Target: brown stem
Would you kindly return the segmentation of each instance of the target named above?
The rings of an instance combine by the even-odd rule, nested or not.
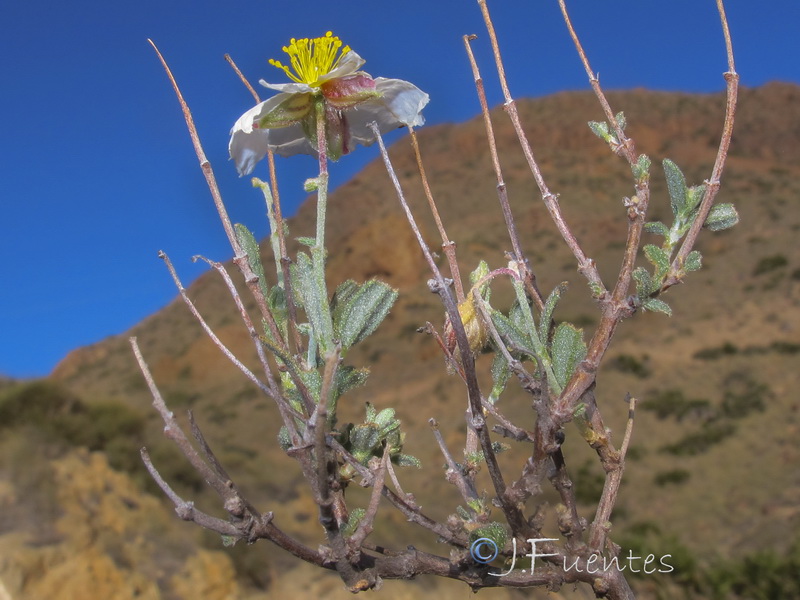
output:
[[[385,445],[383,454],[376,469],[372,484],[373,488],[367,509],[357,529],[348,541],[348,543],[353,550],[358,550],[363,544],[368,535],[373,531],[373,526],[374,520],[377,514],[379,503],[385,483],[385,478],[389,461],[389,444]]]
[[[682,272],[686,259],[693,248],[700,231],[704,224],[712,207],[720,186],[721,177],[727,158],[732,137],[737,103],[739,76],[735,69],[732,43],[726,15],[723,0],[716,0],[724,35],[728,65],[728,70],[724,75],[726,82],[726,110],[722,134],[711,176],[705,183],[706,189],[698,210],[698,214],[673,261],[671,267],[672,276],[666,281],[661,290],[680,282]]]
[[[451,241],[447,235],[430,188],[422,159],[416,134],[413,127],[408,126],[409,132],[423,186],[424,192],[426,196],[442,241],[442,247],[447,257],[452,279],[453,279],[456,293],[456,298],[459,304],[465,299],[464,292],[459,269],[455,253],[455,242]]]
[[[273,203],[273,215],[276,225],[276,233],[278,237],[279,253],[279,260],[284,283],[284,288],[289,316],[289,326],[290,332],[289,345],[290,353],[301,352],[302,344],[297,325],[296,308],[294,304],[289,271],[289,262],[286,245],[275,164],[274,154],[271,148],[267,149],[267,158],[269,170]],[[228,53],[223,56],[234,70],[241,81],[252,95],[257,104],[261,102],[260,96],[240,70]]]
[[[456,462],[449,451],[439,428],[438,422],[431,417],[428,421],[434,436],[448,467],[446,472],[445,479],[456,486],[465,502],[469,505],[473,501],[479,498],[474,486],[474,482],[470,479],[466,477],[463,471]]]
[[[372,122],[370,126],[375,136],[388,173],[393,183],[398,198],[435,279],[429,287],[440,296],[452,325],[461,355],[461,360],[466,378],[471,421],[467,426],[475,428],[494,488],[507,520],[515,534],[526,535],[530,528],[519,507],[505,497],[506,486],[493,449],[489,432],[484,420],[481,402],[481,395],[478,383],[474,359],[458,309],[436,264],[423,238],[404,196],[403,192],[376,124]]]
[[[280,547],[298,558],[321,567],[326,566],[322,555],[290,537],[272,523],[273,516],[271,512],[253,516],[247,520],[241,520],[236,522],[226,521],[206,514],[196,509],[193,503],[182,499],[169,485],[163,478],[152,463],[146,448],[141,448],[141,456],[148,471],[159,486],[173,503],[177,514],[181,519],[193,522],[200,526],[220,534],[243,540],[252,543],[259,539],[268,539]]]
[[[587,257],[565,220],[560,208],[557,195],[553,194],[546,184],[522,125],[515,104],[508,87],[503,64],[496,35],[485,0],[477,0],[484,19],[495,59],[496,67],[505,99],[504,108],[510,119],[533,177],[539,189],[546,207],[559,232],[578,262],[578,269],[589,281],[592,287],[596,288],[598,297],[604,297],[605,289],[594,261]]]
[[[601,552],[605,544],[606,538],[611,525],[610,520],[611,514],[615,505],[625,466],[625,458],[632,434],[636,399],[631,397],[629,403],[628,419],[624,437],[620,452],[616,454],[614,461],[604,461],[604,467],[607,473],[601,497],[597,507],[595,518],[591,526],[588,545],[593,551]]]
[[[470,42],[477,37],[473,35],[464,35],[463,40],[473,74],[487,136],[492,163],[497,179],[497,192],[506,226],[511,241],[515,259],[519,266],[525,273],[525,279],[529,284],[530,295],[541,312],[544,308],[544,301],[536,283],[536,279],[522,251],[514,218],[511,209],[500,163],[495,136],[489,110],[483,82]]]
[[[268,372],[268,380],[269,385],[264,383],[251,371],[230,351],[206,322],[190,298],[167,254],[163,251],[159,251],[158,257],[163,259],[183,300],[195,318],[212,341],[235,366],[250,380],[258,386],[261,390],[275,401],[279,403],[282,397],[274,381]]]
[[[243,321],[251,337],[254,341],[257,353],[271,385],[282,400],[277,402],[283,421],[290,433],[294,445],[299,445],[300,439],[292,415],[296,418],[300,416],[278,391],[269,365],[261,338],[254,326],[233,282],[223,264],[198,256],[193,258],[202,260],[219,272],[231,295]],[[269,311],[270,318],[267,322],[273,336],[279,335],[277,324]]]
[[[182,110],[196,154],[221,221],[234,253],[234,262],[240,270],[264,318],[269,320],[271,314],[266,300],[258,283],[258,278],[253,272],[239,242],[223,201],[210,163],[206,157],[190,110],[166,61],[152,40],[148,40],[156,53],[172,85]],[[285,346],[285,341],[278,335],[275,342]]]

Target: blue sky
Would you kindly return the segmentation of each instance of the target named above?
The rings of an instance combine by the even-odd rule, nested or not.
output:
[[[20,377],[44,375],[70,350],[122,332],[171,301],[176,291],[156,251],[168,251],[186,284],[204,271],[189,258],[198,253],[220,261],[231,257],[173,94],[146,38],[154,39],[168,60],[190,105],[233,219],[248,224],[260,237],[267,233],[262,201],[246,179],[239,179],[227,157],[228,130],[253,101],[222,58],[229,52],[251,80],[283,81],[282,74],[265,60],[284,58],[280,49],[291,37],[315,37],[330,29],[368,61],[364,69],[372,75],[408,79],[430,94],[431,102],[425,113],[429,123],[467,120],[479,111],[460,36],[477,32],[477,48],[492,105],[500,101],[477,3],[472,0],[353,0],[293,2],[265,0],[140,0],[133,2],[26,0],[0,6],[0,182],[0,373]],[[671,0],[667,2],[632,0],[572,1],[572,17],[604,86],[615,89],[638,87],[704,92],[723,89],[724,49],[713,0]],[[556,0],[491,0],[513,93],[517,97],[540,96],[562,90],[585,89],[589,86],[558,14]],[[796,0],[727,0],[739,71],[744,85],[755,86],[773,80],[800,82],[798,42],[800,11]],[[298,157],[279,161],[279,177],[285,212],[291,214],[303,199],[302,182],[316,174],[314,160]],[[342,183],[376,156],[374,150],[361,149],[332,166],[333,184]]]

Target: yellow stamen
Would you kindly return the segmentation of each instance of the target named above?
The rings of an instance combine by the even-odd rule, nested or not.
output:
[[[313,87],[319,87],[319,79],[335,69],[342,57],[350,51],[349,45],[342,48],[342,41],[329,30],[324,37],[313,38],[291,39],[290,44],[281,49],[290,56],[291,68],[273,59],[268,60],[270,64],[281,69],[295,82],[307,84]]]

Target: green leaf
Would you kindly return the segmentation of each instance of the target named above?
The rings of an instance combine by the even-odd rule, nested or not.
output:
[[[391,459],[393,463],[399,466],[412,466],[418,468],[422,468],[422,464],[420,460],[413,456],[405,454],[400,453],[392,455]]]
[[[653,280],[649,272],[642,267],[638,267],[633,271],[632,275],[636,283],[637,295],[641,297],[647,297],[655,288]]]
[[[386,427],[395,423],[400,424],[395,418],[395,410],[392,408],[387,408],[382,410],[378,413],[374,419],[374,423],[375,423],[382,429],[386,428]]]
[[[498,311],[493,311],[491,315],[492,321],[500,334],[509,345],[511,351],[518,351],[532,357],[535,356],[529,337],[507,317]],[[514,310],[512,307],[512,314]]]
[[[304,309],[313,329],[317,341],[323,354],[333,346],[333,333],[327,298],[324,294],[325,286],[324,281],[318,281],[311,259],[305,253],[299,252],[291,270],[293,281],[293,288],[300,303]]]
[[[270,291],[267,300],[270,309],[278,326],[282,330],[285,338],[288,314],[285,291],[282,287],[274,286]],[[265,326],[265,331],[269,333],[269,328]]]
[[[539,327],[539,339],[544,342],[548,339],[553,312],[559,300],[568,287],[568,282],[562,282],[551,292],[546,301],[540,318]]]
[[[297,242],[301,244],[310,248],[316,246],[316,238],[312,237],[303,236],[296,238]]]
[[[346,280],[339,285],[333,295],[330,304],[331,311],[334,323],[334,327],[336,327],[336,323],[341,322],[342,316],[347,304],[354,294],[358,292],[359,286],[354,280]]]
[[[285,451],[292,447],[292,443],[288,428],[284,425],[279,429],[278,439],[280,447]]]
[[[739,217],[734,205],[729,203],[715,204],[711,209],[709,214],[704,224],[705,227],[712,231],[721,231],[732,227],[738,223]]]
[[[248,264],[253,272],[258,278],[259,286],[265,298],[269,295],[268,287],[266,282],[264,269],[261,261],[259,245],[254,236],[247,227],[241,224],[237,223],[234,227],[237,239],[246,255]]]
[[[676,164],[669,159],[663,159],[663,166],[665,173],[667,185],[671,203],[672,211],[675,216],[683,215],[686,211],[688,191],[684,175]]]
[[[668,316],[672,316],[672,311],[670,306],[665,302],[657,298],[649,298],[644,300],[641,306],[644,310],[648,310],[654,312],[661,312],[667,314]]]
[[[582,361],[586,354],[587,348],[583,340],[583,331],[568,323],[561,323],[556,329],[553,338],[551,349],[551,353],[553,364],[553,370],[559,385],[563,388],[569,380],[578,364]]]
[[[470,273],[470,284],[474,285],[489,273],[489,268],[487,263],[483,260],[481,260],[478,266],[475,270]]]
[[[470,532],[470,540],[471,542],[481,538],[487,538],[491,540],[496,544],[498,549],[502,550],[504,547],[508,539],[508,534],[506,529],[501,523],[493,522],[480,527]]]
[[[471,520],[471,516],[462,506],[458,505],[455,510],[458,515],[461,519],[465,521],[469,521]]]
[[[604,122],[590,121],[588,124],[590,128],[595,135],[601,139],[606,142],[610,141],[611,137],[608,124]]]
[[[664,249],[648,243],[643,249],[646,257],[656,268],[655,275],[655,280],[660,280],[662,275],[669,271],[670,264],[669,255]]]
[[[495,404],[504,390],[510,377],[511,372],[508,362],[503,353],[498,350],[495,353],[491,368],[491,372],[493,384],[488,401],[490,404]]]
[[[343,348],[348,348],[358,343],[375,331],[386,316],[397,298],[398,292],[387,284],[377,280],[371,280],[359,286],[351,282],[345,282],[345,287],[340,286],[337,290],[336,306],[334,310],[334,331]]]
[[[701,185],[697,186],[693,186],[688,190],[687,197],[687,211],[691,211],[698,207],[704,196],[705,192],[705,185]]]
[[[696,271],[700,269],[702,265],[702,256],[700,252],[695,250],[688,255],[684,264],[684,268],[687,272]]]
[[[590,281],[588,285],[589,285],[590,291],[593,298],[598,299],[605,293],[605,289],[601,284],[594,281]]]
[[[470,273],[470,283],[474,286],[489,273],[489,268],[487,263],[483,260],[481,260],[477,268]],[[488,302],[490,299],[490,294],[491,290],[489,281],[485,281],[480,287],[479,292],[484,300]]]
[[[615,116],[615,117],[620,128],[620,129],[624,130],[626,128],[627,124],[626,118],[624,114],[624,112],[620,111]]]
[[[360,508],[354,508],[349,514],[347,523],[342,527],[341,531],[344,537],[351,537],[355,532],[362,519],[363,519],[366,513],[366,509],[358,507]]]
[[[334,399],[337,399],[349,391],[357,387],[364,385],[369,375],[369,369],[363,368],[357,368],[347,365],[342,365],[336,370]]]
[[[651,165],[651,161],[647,155],[641,154],[638,158],[636,164],[631,166],[635,180],[640,183],[646,181],[649,177],[649,172]]]
[[[362,464],[366,464],[371,456],[373,451],[380,443],[382,438],[379,428],[372,423],[367,425],[356,425],[350,433],[350,438],[352,445],[352,453]]]
[[[666,238],[669,234],[669,230],[665,224],[659,221],[654,222],[649,222],[644,225],[644,230],[649,233],[660,235]]]

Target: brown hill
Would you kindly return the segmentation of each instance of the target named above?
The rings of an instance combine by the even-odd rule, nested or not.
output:
[[[637,458],[627,469],[615,529],[619,533],[658,530],[698,558],[737,557],[762,548],[785,549],[787,529],[800,531],[800,480],[797,475],[798,447],[797,352],[800,347],[800,252],[794,240],[800,225],[800,87],[777,83],[741,92],[737,126],[719,201],[736,203],[742,222],[733,230],[700,238],[705,267],[668,295],[675,315],[642,314],[622,325],[597,390],[611,429],[620,431],[627,408],[621,400],[629,390],[656,411],[640,410],[633,441]],[[262,510],[274,510],[281,525],[315,541],[315,509],[293,464],[274,444],[277,427],[274,409],[215,349],[178,299],[130,331],[69,354],[51,376],[88,402],[121,403],[147,420],[146,437],[168,469],[180,474],[179,458],[160,438],[161,429],[126,339],[135,334],[159,384],[176,412],[191,406],[223,462]],[[360,419],[366,399],[380,407],[395,406],[408,432],[407,449],[428,467],[422,474],[402,472],[418,499],[436,516],[446,516],[458,501],[450,488],[430,473],[441,461],[425,423],[430,416],[439,419],[451,439],[461,439],[465,393],[456,378],[447,376],[434,341],[414,331],[426,321],[441,323],[443,311],[425,286],[427,270],[398,206],[382,164],[377,161],[333,194],[328,211],[329,287],[347,278],[363,280],[376,276],[400,288],[400,298],[382,327],[347,358],[349,363],[372,365],[371,381],[347,400],[341,419]],[[564,93],[518,103],[521,116],[545,175],[587,253],[596,260],[605,279],[618,269],[625,225],[621,198],[631,194],[630,170],[593,136],[584,123],[604,117],[589,93]],[[500,216],[482,122],[477,118],[464,124],[431,126],[419,132],[426,168],[450,237],[457,242],[463,272],[473,269],[481,257],[497,268],[510,245]],[[677,161],[692,185],[710,174],[723,116],[723,96],[637,91],[610,93],[611,106],[626,113],[629,134],[657,166],[665,156]],[[556,316],[592,330],[597,311],[540,200],[505,115],[496,110],[494,118],[509,195],[526,251],[545,293],[565,279],[572,284]],[[190,294],[224,341],[247,363],[255,363],[251,340],[239,322],[219,278],[210,272],[191,285]],[[403,139],[391,149],[394,165],[433,248],[438,247],[409,144]],[[599,470],[585,444],[568,438],[570,461],[589,499]],[[239,574],[259,583],[257,561],[269,562],[269,571],[297,564],[281,555],[264,556],[262,548],[246,548],[249,558],[237,557]],[[375,535],[396,544],[432,544],[398,518],[389,518]],[[669,207],[661,170],[654,166],[651,219],[667,218]],[[314,205],[309,200],[290,223],[292,237],[313,234]],[[529,403],[521,393],[503,400],[508,415],[529,420]],[[190,476],[182,489],[208,508],[216,504]],[[703,421],[702,410],[725,417]],[[683,420],[674,416],[683,405],[690,411]],[[495,305],[503,306],[503,290],[497,290]],[[505,460],[518,466],[520,457],[512,453]],[[263,246],[265,264],[271,264],[268,245]]]

